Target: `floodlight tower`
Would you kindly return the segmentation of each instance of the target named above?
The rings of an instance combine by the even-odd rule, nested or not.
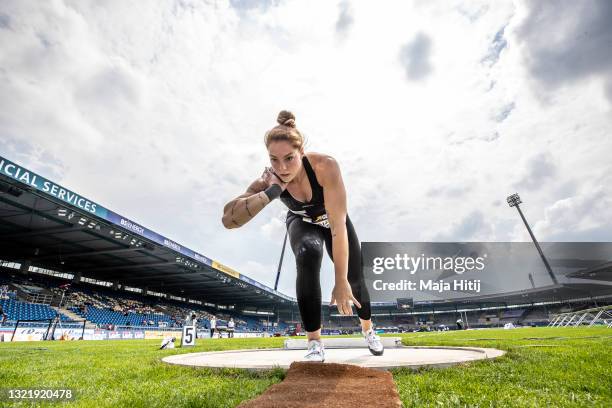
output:
[[[551,278],[555,285],[559,283],[558,282],[540,246],[528,224],[519,206],[522,202],[518,194],[516,193],[507,197],[507,201],[510,207],[516,207],[536,247]]]

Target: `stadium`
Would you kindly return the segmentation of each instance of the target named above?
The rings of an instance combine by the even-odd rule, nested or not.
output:
[[[6,158],[0,158],[1,281],[4,321],[0,329],[3,372],[15,375],[32,357],[25,354],[30,347],[54,351],[38,363],[39,369],[48,370],[59,361],[70,362],[69,350],[101,346],[95,353],[94,367],[102,361],[113,360],[115,346],[119,354],[148,350],[150,365],[160,358],[155,352],[160,341],[169,337],[180,339],[182,327],[191,314],[196,314],[197,350],[272,347],[287,338],[303,335],[296,300],[243,275],[229,267],[194,251],[49,180]],[[574,265],[561,283],[513,292],[487,294],[477,297],[450,299],[396,299],[392,302],[373,302],[373,317],[378,333],[384,336],[400,335],[405,345],[460,344],[468,331],[458,330],[458,319],[471,333],[470,344],[493,344],[502,348],[523,347],[522,343],[542,342],[560,352],[569,344],[610,350],[612,262],[592,266]],[[192,374],[194,378],[203,375],[220,376],[229,382],[234,376],[257,385],[212,403],[199,400],[198,406],[232,406],[246,395],[255,395],[284,375],[273,370],[268,374],[205,374]],[[353,337],[361,332],[354,317],[341,315],[323,306],[323,335]],[[93,390],[82,390],[71,375],[66,374],[66,387],[77,389],[76,403],[108,405],[111,401]],[[584,370],[603,369],[602,385],[609,385],[610,366],[607,357]],[[123,405],[139,405],[144,399],[117,395],[117,402]],[[507,337],[507,326],[519,328],[522,335]],[[609,389],[597,397],[601,403],[609,396]],[[14,353],[22,355],[17,362],[8,356]],[[234,329],[227,330],[230,319],[234,320]],[[138,370],[128,364],[120,370]],[[167,396],[156,401],[177,401]],[[213,316],[216,320],[215,330],[210,330]],[[553,401],[549,395],[538,401]],[[399,371],[398,378],[409,375]],[[89,376],[79,368],[80,376]],[[569,401],[559,400],[561,406]]]
[[[0,407],[393,408],[612,407],[612,103],[612,1],[453,0],[441,1],[156,0],[148,2],[67,0],[31,1],[0,1]]]

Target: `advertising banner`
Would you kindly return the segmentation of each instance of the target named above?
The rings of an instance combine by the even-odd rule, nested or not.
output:
[[[144,338],[147,339],[162,339],[166,337],[172,336],[177,338],[177,339],[181,337],[181,332],[179,331],[164,331],[146,330],[144,333]]]

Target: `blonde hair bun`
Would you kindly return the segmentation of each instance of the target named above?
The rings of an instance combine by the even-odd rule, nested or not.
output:
[[[292,112],[284,110],[283,110],[278,114],[277,121],[280,125],[291,127],[294,128],[296,127],[295,120],[295,116]]]
[[[271,142],[280,141],[288,141],[295,149],[303,149],[305,142],[304,138],[301,133],[296,127],[295,116],[292,112],[285,110],[281,110],[277,117],[277,125],[266,133],[264,137],[264,142],[267,149]]]

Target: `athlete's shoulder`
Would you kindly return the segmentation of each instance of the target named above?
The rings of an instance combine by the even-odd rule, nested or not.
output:
[[[329,155],[321,153],[313,152],[305,153],[314,171],[317,178],[320,182],[324,182],[331,181],[339,177],[340,177],[340,170],[339,165],[335,158]]]
[[[319,168],[323,170],[333,168],[338,166],[338,164],[334,157],[326,154],[314,152],[307,152],[305,154],[311,164],[312,168]]]

